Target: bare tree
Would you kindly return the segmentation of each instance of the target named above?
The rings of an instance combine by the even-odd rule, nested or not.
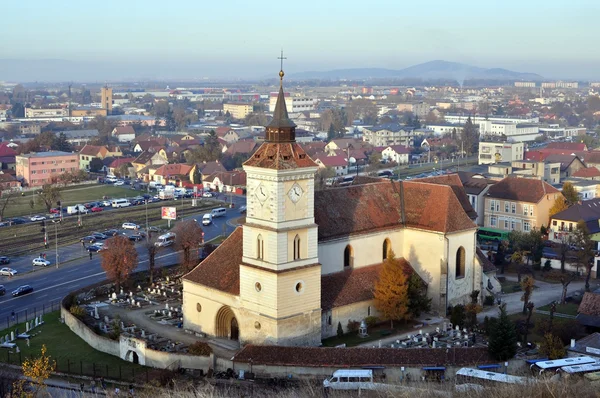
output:
[[[149,280],[152,285],[153,282],[153,277],[154,273],[156,256],[163,246],[157,246],[156,244],[157,240],[157,236],[153,236],[152,238],[149,237],[144,244],[144,248],[145,248],[148,254],[149,270]]]
[[[565,267],[566,259],[571,250],[571,240],[569,236],[567,235],[562,235],[559,242],[559,247],[558,245],[560,260],[561,268],[561,272],[565,274]]]
[[[8,185],[1,184],[0,187],[0,221],[3,221],[4,213],[9,204],[14,203],[13,197],[17,194],[15,190],[9,189]]]
[[[575,274],[566,274],[568,275],[563,275],[560,280],[562,285],[562,292],[560,304],[565,304],[566,302],[567,292],[568,286],[575,278]]]
[[[44,184],[38,194],[37,198],[39,203],[44,205],[48,211],[48,213],[53,206],[61,197],[59,188],[52,184]]]
[[[118,290],[123,282],[127,280],[132,271],[138,266],[138,255],[133,243],[127,237],[118,235],[107,240],[104,246],[106,249],[101,251],[101,265],[109,278],[115,283]]]
[[[196,220],[190,219],[192,220],[180,221],[174,229],[176,234],[175,243],[176,248],[182,251],[182,266],[185,272],[192,270],[191,269],[198,264],[198,257],[193,255],[194,250],[197,253],[198,248],[203,241],[203,232]]]

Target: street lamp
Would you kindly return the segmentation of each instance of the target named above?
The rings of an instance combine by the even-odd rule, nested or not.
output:
[[[52,220],[52,221],[55,226],[55,255],[56,267],[58,270],[59,264],[59,256],[58,249],[57,230],[58,224],[60,224],[62,220],[58,219],[60,220]]]

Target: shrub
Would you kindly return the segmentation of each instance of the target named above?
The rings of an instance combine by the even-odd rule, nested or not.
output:
[[[451,307],[450,321],[454,326],[458,326],[462,329],[464,326],[465,320],[466,318],[465,307],[461,304]]]
[[[347,330],[350,332],[357,332],[360,326],[360,322],[352,320],[349,320],[347,326]]]
[[[564,345],[559,337],[554,335],[550,333],[546,333],[540,345],[539,352],[551,360],[562,358],[566,357],[566,350]]]
[[[484,299],[484,306],[490,306],[494,305],[495,301],[494,296],[490,295],[486,295]]]
[[[338,322],[337,329],[337,337],[340,338],[342,337],[344,333],[343,330],[341,323],[342,322]]]
[[[552,270],[551,264],[551,260],[549,259],[547,259],[544,264],[543,271],[548,272]]]
[[[571,339],[574,338],[576,339],[582,337],[585,333],[585,329],[580,323],[575,320],[561,321],[557,322],[555,317],[551,333],[559,338],[563,343],[565,345],[569,344]]]
[[[374,316],[369,316],[365,318],[365,322],[367,325],[367,327],[371,328],[375,326],[379,321],[379,318],[378,318]]]
[[[188,347],[188,353],[192,355],[205,356],[209,356],[212,352],[212,350],[209,345],[203,342],[199,341],[194,343]]]
[[[79,319],[82,319],[85,315],[85,310],[81,307],[77,305],[71,305],[70,309],[69,310],[70,313]]]

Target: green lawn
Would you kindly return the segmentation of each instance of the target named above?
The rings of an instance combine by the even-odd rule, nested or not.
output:
[[[572,303],[567,303],[563,305],[559,304],[556,307],[556,313],[560,313],[563,314],[576,316],[579,305],[580,304]],[[550,311],[550,305],[544,305],[546,306],[539,307],[538,310],[545,311]]]
[[[374,345],[377,345],[377,341],[383,338],[388,338],[391,336],[401,335],[405,337],[406,334],[414,334],[416,333],[414,328],[412,328],[413,323],[408,324],[399,322],[394,323],[394,329],[390,329],[390,322],[384,322],[368,329],[368,337],[363,338],[359,336],[357,331],[347,333],[340,337],[335,336],[322,340],[323,346],[330,347],[334,347],[345,343],[347,347],[350,347],[369,342],[373,342]]]
[[[21,352],[20,356],[15,350],[1,349],[0,354],[0,361],[15,364],[29,356],[39,356],[42,345],[46,345],[47,353],[57,364],[57,371],[79,374],[94,375],[100,377],[126,379],[141,378],[145,380],[147,368],[124,361],[117,357],[97,351],[76,335],[65,325],[60,322],[60,312],[58,311],[44,315],[44,324],[33,330],[32,334],[40,333],[30,339],[30,346],[28,347],[25,340],[17,339],[17,344]],[[0,332],[2,336],[8,334],[16,328],[14,327]],[[25,324],[16,325],[20,332],[25,332]]]
[[[501,284],[502,290],[505,294],[509,293],[513,293],[519,291],[521,291],[521,287],[519,283],[515,281],[510,281],[501,277],[499,278],[498,278]]]
[[[61,199],[63,207],[78,204],[82,204],[86,202],[99,200],[104,196],[113,197],[134,197],[140,195],[140,192],[132,190],[129,188],[117,187],[110,185],[105,185],[98,184],[94,185],[88,185],[68,187],[61,189]],[[39,202],[32,191],[24,193],[24,195],[15,197],[5,210],[4,217],[27,216],[35,214],[43,214],[47,213],[46,207]],[[31,208],[30,203],[33,198],[35,207]]]

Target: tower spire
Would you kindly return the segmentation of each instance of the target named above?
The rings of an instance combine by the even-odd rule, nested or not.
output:
[[[283,56],[283,49],[279,58],[280,62],[280,70],[279,74],[280,80],[280,85],[276,103],[273,113],[273,118],[270,123],[266,126],[266,135],[265,140],[268,142],[295,142],[295,123],[289,118],[285,98],[285,94],[283,90],[283,79],[284,75],[283,68],[283,60],[287,58]]]
[[[281,53],[280,57],[277,58],[280,59],[280,70],[279,74],[280,78],[280,87],[282,87],[282,83],[284,75],[283,66],[283,60],[288,58],[283,56],[283,49],[281,49]]]

